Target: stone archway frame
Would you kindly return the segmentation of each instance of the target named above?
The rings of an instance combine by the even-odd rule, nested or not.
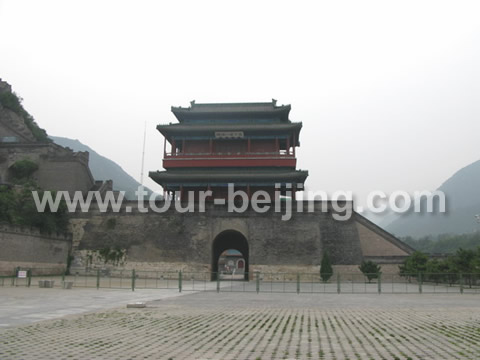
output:
[[[230,249],[234,249],[240,252],[244,260],[244,280],[248,280],[249,260],[249,254],[250,250],[247,238],[240,231],[228,229],[221,232],[213,239],[211,253],[211,280],[217,280],[218,272],[218,261],[221,254],[226,250]]]

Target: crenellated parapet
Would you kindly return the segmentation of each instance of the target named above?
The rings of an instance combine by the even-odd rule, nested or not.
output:
[[[89,163],[89,155],[88,151],[84,151],[74,152],[71,148],[65,147],[52,143],[51,143],[49,147],[46,155],[53,161],[64,161],[69,162],[74,161],[79,163],[87,167]]]

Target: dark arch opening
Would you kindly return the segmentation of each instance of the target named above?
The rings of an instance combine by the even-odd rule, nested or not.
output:
[[[230,249],[234,249],[240,252],[242,255],[245,263],[244,264],[244,280],[248,280],[249,266],[249,249],[247,240],[240,232],[233,230],[226,230],[217,235],[213,242],[212,247],[212,263],[211,270],[212,268],[211,279],[213,280],[217,280],[218,272],[218,263],[220,255],[225,251]]]

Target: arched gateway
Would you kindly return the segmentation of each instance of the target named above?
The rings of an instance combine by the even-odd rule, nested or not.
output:
[[[354,211],[350,220],[340,221],[333,218],[335,211],[332,201],[314,203],[314,212],[310,212],[310,204],[292,201],[292,220],[282,221],[287,202],[280,202],[282,213],[273,211],[276,205],[268,212],[260,214],[250,205],[241,215],[228,209],[229,184],[234,184],[234,191],[243,191],[250,201],[260,190],[266,192],[272,201],[285,197],[295,200],[295,192],[303,190],[308,171],[297,170],[296,150],[299,146],[302,123],[289,120],[290,105],[279,105],[273,100],[269,103],[196,104],[193,100],[190,107],[172,107],[172,111],[179,122],[160,125],[156,127],[165,138],[163,164],[165,171],[150,172],[149,176],[167,192],[187,202],[191,191],[195,202],[205,198],[208,215],[196,210],[192,213],[181,214],[171,208],[160,216],[154,211],[133,211],[115,215],[111,212],[75,212],[71,221],[73,231],[74,250],[79,257],[78,265],[87,261],[82,250],[102,249],[107,245],[127,250],[129,262],[145,263],[145,265],[170,269],[173,263],[184,263],[183,268],[194,272],[204,268],[211,260],[212,279],[216,279],[218,270],[224,273],[218,279],[247,279],[250,267],[264,271],[317,272],[323,252],[328,251],[332,263],[336,265],[359,265],[364,259],[382,263],[397,272],[398,265],[414,250]],[[340,207],[347,210],[347,203],[340,201]],[[114,229],[107,224],[114,219]],[[137,205],[136,201],[124,208]]]
[[[214,240],[212,244],[212,249],[211,280],[217,280],[219,269],[218,264],[221,254],[227,250],[233,249],[239,251],[242,255],[244,262],[244,280],[248,280],[249,264],[249,249],[248,242],[244,235],[238,231],[232,230],[226,230],[217,235]]]

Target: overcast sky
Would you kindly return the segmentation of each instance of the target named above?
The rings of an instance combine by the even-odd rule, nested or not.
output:
[[[353,190],[361,202],[368,190],[379,189],[385,191],[435,189],[457,170],[479,159],[480,107],[480,1],[447,1],[332,1],[324,2],[236,1],[43,1],[0,0],[0,77],[9,82],[24,99],[25,107],[49,134],[77,139],[119,164],[136,179],[140,178],[144,122],[147,126],[145,172],[161,169],[163,139],[155,128],[158,123],[176,122],[169,106],[187,106],[193,98],[198,102],[233,102],[278,100],[278,104],[292,104],[291,120],[303,122],[298,168],[310,170],[306,185],[313,190]],[[156,190],[161,188],[147,178],[144,184]]]

